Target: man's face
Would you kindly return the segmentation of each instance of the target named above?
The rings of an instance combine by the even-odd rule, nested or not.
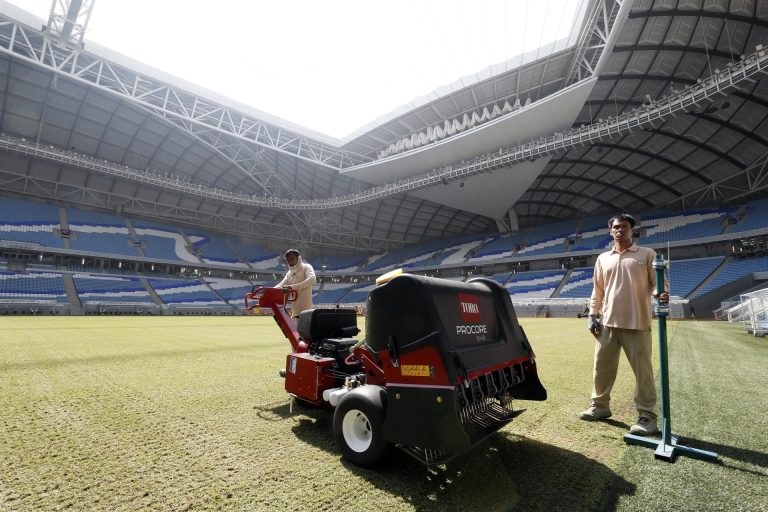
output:
[[[295,253],[291,253],[286,256],[286,260],[289,266],[292,267],[298,263],[298,257]]]
[[[620,219],[614,219],[612,223],[610,228],[612,237],[615,242],[626,242],[632,240],[632,228],[628,221]]]

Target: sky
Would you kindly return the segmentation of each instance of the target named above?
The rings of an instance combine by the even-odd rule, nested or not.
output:
[[[270,114],[321,133],[341,139],[400,106],[485,68],[541,47],[543,56],[557,39],[575,37],[574,19],[588,0],[220,0],[211,3],[198,0],[96,0],[86,32],[86,43],[93,41],[156,68]],[[47,20],[52,0],[11,0],[14,4]]]

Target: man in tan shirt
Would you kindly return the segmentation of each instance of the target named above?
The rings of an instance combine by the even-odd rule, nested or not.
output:
[[[581,419],[593,421],[610,417],[610,393],[616,378],[621,350],[625,352],[636,379],[634,402],[639,414],[639,419],[630,429],[631,433],[638,435],[649,435],[657,433],[656,398],[655,381],[652,364],[651,315],[651,298],[655,295],[656,275],[652,265],[656,254],[652,249],[636,246],[632,240],[632,231],[637,221],[629,214],[620,214],[611,218],[608,223],[614,243],[613,248],[599,256],[594,267],[593,288],[590,303],[588,328],[596,339],[594,364],[592,402],[589,408],[580,414]],[[668,292],[664,292],[659,299],[665,304],[668,300]]]

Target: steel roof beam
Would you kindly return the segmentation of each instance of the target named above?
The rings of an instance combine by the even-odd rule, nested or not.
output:
[[[449,164],[422,174],[342,196],[320,199],[287,199],[252,196],[184,183],[174,183],[159,175],[72,153],[62,149],[38,145],[22,140],[0,135],[0,149],[28,154],[40,158],[65,162],[103,173],[225,201],[268,208],[318,210],[346,207],[473,176],[559,153],[573,148],[596,144],[641,129],[656,130],[655,126],[663,123],[668,117],[700,107],[702,103],[710,103],[746,81],[753,81],[752,76],[768,73],[768,51],[759,45],[755,53],[694,85],[612,118],[538,139],[525,144],[504,149],[456,164]],[[709,151],[740,168],[744,165],[725,154],[705,147]],[[659,134],[690,142],[685,138],[659,131]]]
[[[760,26],[768,28],[768,20],[764,20],[756,17],[745,16],[734,14],[730,12],[718,12],[701,9],[679,9],[658,9],[643,11],[630,11],[629,16],[630,19],[636,19],[656,17],[691,17],[714,18]]]

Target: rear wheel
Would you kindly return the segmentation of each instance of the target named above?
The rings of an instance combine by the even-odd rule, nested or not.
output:
[[[344,458],[356,465],[366,467],[373,465],[382,458],[387,448],[387,444],[383,436],[384,407],[380,396],[383,392],[380,387],[364,386],[348,393],[341,399],[335,411],[333,426],[335,440],[340,447]]]

